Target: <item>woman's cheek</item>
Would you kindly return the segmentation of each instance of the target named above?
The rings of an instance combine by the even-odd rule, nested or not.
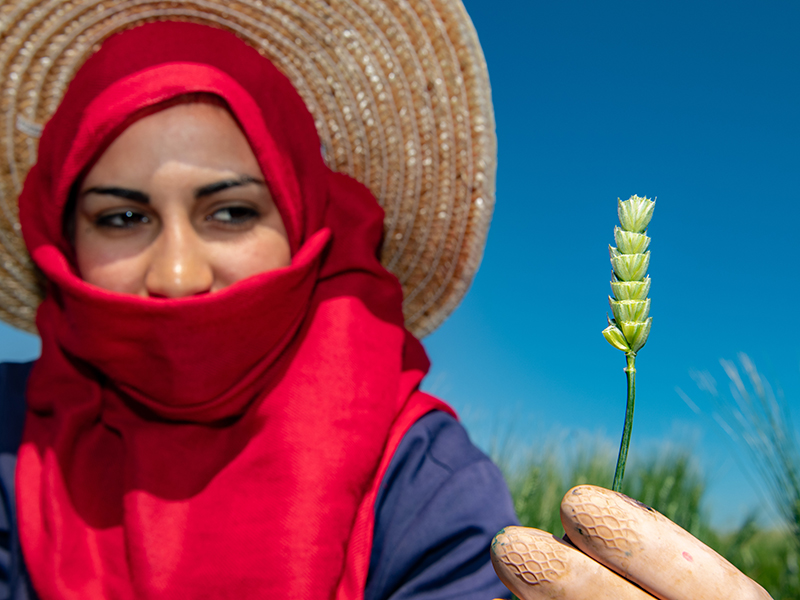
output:
[[[146,295],[145,281],[147,270],[147,253],[125,244],[94,243],[88,242],[82,245],[76,243],[76,257],[80,277],[88,283],[107,290],[122,293],[138,295]]]
[[[250,277],[261,273],[286,267],[291,264],[291,255],[288,241],[285,236],[271,228],[259,228],[251,235],[245,236],[237,243],[218,243],[209,254],[214,264],[215,282],[214,291],[218,290]]]

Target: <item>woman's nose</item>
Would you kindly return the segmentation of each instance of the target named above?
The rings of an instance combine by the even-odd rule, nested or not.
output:
[[[146,291],[150,297],[175,298],[185,297],[210,292],[213,282],[213,270],[203,250],[203,242],[196,234],[189,223],[183,224],[167,224],[160,232],[152,248],[152,256],[145,280]]]

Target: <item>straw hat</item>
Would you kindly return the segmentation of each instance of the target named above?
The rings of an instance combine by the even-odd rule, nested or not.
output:
[[[313,114],[328,165],[367,184],[386,211],[382,261],[403,283],[405,323],[419,337],[435,329],[461,301],[480,263],[494,203],[496,148],[493,111],[485,62],[473,25],[459,0],[4,0],[0,6],[0,137],[3,153],[0,162],[0,320],[35,333],[34,314],[42,294],[21,236],[16,202],[26,174],[36,159],[37,141],[43,126],[58,105],[72,76],[106,37],[149,20],[188,20],[228,29],[259,50],[289,77]]]

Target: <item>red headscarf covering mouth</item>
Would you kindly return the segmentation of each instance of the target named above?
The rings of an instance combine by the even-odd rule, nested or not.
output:
[[[40,140],[38,164],[29,173],[20,201],[20,216],[28,249],[50,284],[36,317],[43,348],[28,385],[28,414],[17,469],[19,525],[28,571],[41,598],[95,599],[106,598],[362,598],[369,560],[374,500],[380,480],[404,431],[428,410],[447,407],[416,389],[429,364],[420,343],[404,330],[400,284],[378,262],[383,213],[365,186],[325,168],[311,116],[291,84],[269,62],[230,33],[200,25],[166,22],[147,24],[113,37],[81,68]],[[286,226],[293,254],[292,266],[252,277],[220,292],[195,298],[156,300],[106,292],[80,281],[70,263],[60,221],[70,186],[122,123],[144,108],[192,91],[216,94],[226,102],[251,144]]]

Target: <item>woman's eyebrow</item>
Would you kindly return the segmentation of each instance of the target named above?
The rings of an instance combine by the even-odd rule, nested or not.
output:
[[[86,190],[81,193],[81,196],[85,196],[91,194],[109,195],[144,204],[149,204],[150,200],[149,196],[142,192],[125,188],[111,187],[94,187]]]
[[[197,189],[195,193],[196,198],[212,195],[216,193],[230,188],[243,186],[253,184],[264,186],[266,182],[248,175],[244,175],[233,179],[227,179],[206,185]]]

